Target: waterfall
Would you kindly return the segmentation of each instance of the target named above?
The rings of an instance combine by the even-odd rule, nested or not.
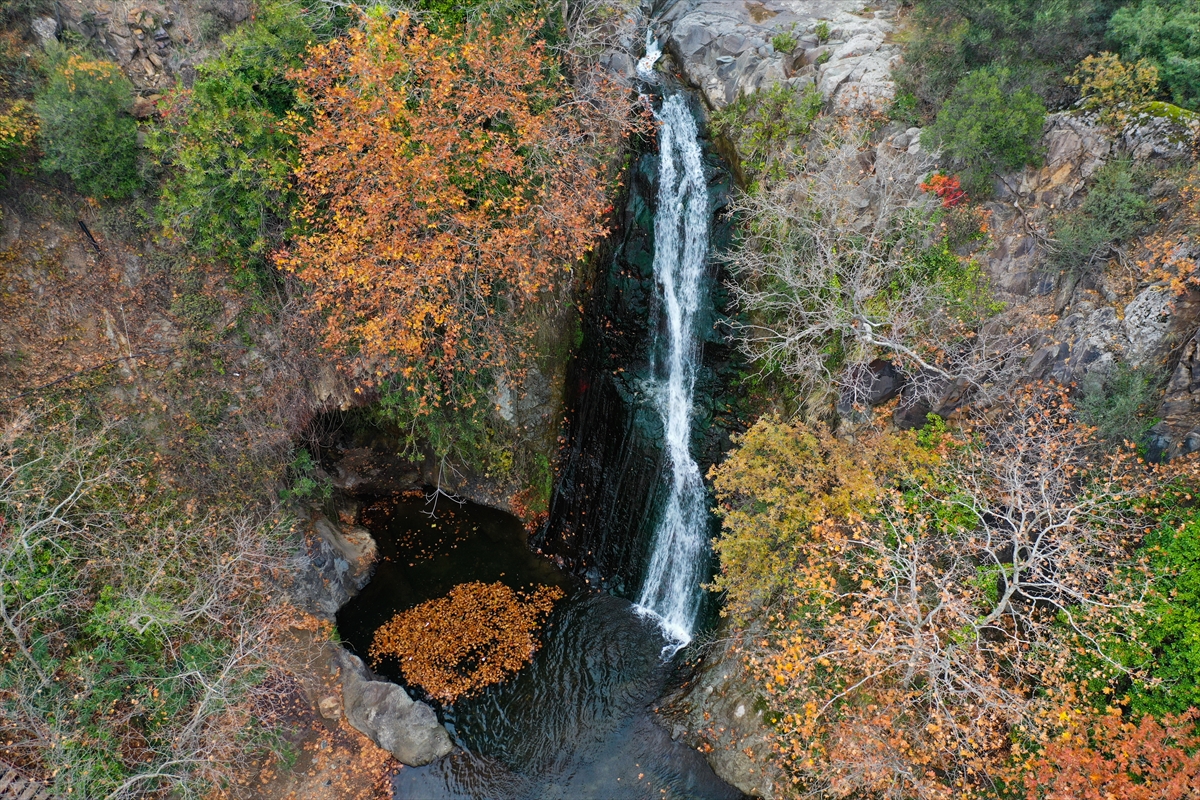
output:
[[[680,93],[665,98],[659,113],[659,181],[654,229],[655,247],[653,267],[665,319],[665,338],[659,341],[661,356],[656,360],[654,396],[663,425],[669,466],[669,497],[654,536],[652,555],[636,608],[656,618],[676,650],[689,642],[700,604],[708,541],[708,501],[700,470],[690,452],[693,394],[701,353],[695,321],[703,295],[708,245],[709,201],[696,122]]]

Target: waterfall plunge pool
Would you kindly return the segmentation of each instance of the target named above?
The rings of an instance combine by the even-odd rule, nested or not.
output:
[[[393,780],[394,797],[417,800],[644,800],[667,798],[682,800],[733,800],[743,795],[718,779],[700,753],[677,741],[655,720],[653,705],[663,693],[674,666],[659,656],[666,642],[657,623],[636,614],[630,602],[595,589],[530,550],[521,523],[509,514],[469,503],[459,504],[442,499],[432,517],[420,495],[377,498],[364,508],[363,521],[378,541],[380,560],[371,582],[337,614],[338,630],[351,649],[365,657],[375,630],[397,612],[447,593],[453,586],[467,581],[502,582],[519,589],[534,583],[561,586],[568,595],[557,604],[542,633],[542,645],[531,664],[505,682],[438,711],[458,747],[452,754],[424,768],[402,768]],[[403,685],[402,677],[383,663],[379,673]]]

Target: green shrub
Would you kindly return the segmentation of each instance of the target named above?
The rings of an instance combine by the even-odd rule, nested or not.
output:
[[[40,166],[49,171],[60,171],[69,175],[80,192],[91,197],[121,198],[130,194],[141,184],[137,169],[137,125],[128,112],[132,102],[132,86],[115,63],[90,59],[81,54],[63,52],[52,62],[47,82],[36,98],[36,108],[40,121],[40,143],[44,156]]]
[[[897,91],[896,96],[888,112],[889,118],[910,127],[919,126],[922,121],[919,111],[920,101],[911,91]]]
[[[288,469],[290,488],[281,491],[281,499],[286,501],[294,498],[304,500],[319,499],[326,502],[332,495],[333,484],[321,478],[317,472],[319,465],[307,449],[298,449]]]
[[[799,44],[799,40],[791,29],[773,37],[771,41],[773,49],[777,52],[785,54],[793,52]]]
[[[1120,445],[1125,442],[1140,443],[1144,435],[1155,422],[1149,415],[1155,404],[1161,377],[1149,368],[1139,369],[1120,364],[1108,375],[1089,374],[1081,386],[1081,396],[1077,406],[1080,419],[1087,424],[1096,427],[1098,436],[1111,444]]]
[[[199,67],[195,85],[173,97],[163,124],[151,139],[151,149],[171,172],[163,190],[159,212],[165,232],[185,238],[193,251],[226,260],[240,270],[265,271],[267,254],[281,240],[294,198],[291,177],[298,156],[295,138],[283,129],[284,118],[296,108],[295,84],[286,76],[289,69],[298,68],[308,44],[321,37],[308,16],[292,5],[272,4],[262,9],[256,20],[226,37],[222,54]]]
[[[785,84],[778,84],[770,88],[739,97],[737,101],[714,114],[713,120],[715,127],[734,140],[744,159],[744,165],[750,173],[778,172],[780,158],[785,154],[790,140],[807,135],[823,106],[823,97],[819,91],[812,87],[802,91]]]
[[[1150,682],[1136,686],[1131,694],[1132,708],[1139,714],[1178,714],[1192,707],[1200,707],[1200,517],[1192,509],[1181,525],[1167,524],[1147,538],[1146,547],[1150,555],[1152,573],[1158,577],[1144,616],[1146,623],[1139,632],[1140,644],[1148,650]]]
[[[1055,225],[1056,248],[1051,255],[1051,261],[1061,269],[1082,272],[1087,271],[1112,241],[1127,240],[1146,226],[1153,218],[1154,209],[1146,194],[1152,178],[1148,170],[1136,168],[1129,159],[1118,159],[1110,162],[1097,171],[1095,181],[1079,209],[1061,216]]]
[[[1099,49],[1109,16],[1121,0],[917,0],[905,59],[897,74],[901,89],[911,92],[921,101],[923,116],[932,119],[961,77],[982,66],[1005,66],[1011,71],[1014,84],[1028,87],[1053,106],[1071,99],[1061,80],[1084,56]]]
[[[819,21],[814,28],[814,32],[817,37],[819,43],[823,44],[828,41],[831,35],[831,31],[830,26],[827,21]]]
[[[1040,159],[1036,148],[1043,126],[1046,110],[1043,101],[1028,88],[1014,88],[1007,69],[984,68],[971,73],[958,84],[939,112],[935,124],[924,131],[921,144],[928,150],[940,149],[955,165],[961,176],[963,189],[976,198],[991,195],[991,177],[995,172],[1015,169]]]
[[[1108,36],[1127,60],[1145,59],[1156,67],[1163,87],[1176,105],[1200,111],[1200,0],[1141,0],[1116,11],[1108,24]]]

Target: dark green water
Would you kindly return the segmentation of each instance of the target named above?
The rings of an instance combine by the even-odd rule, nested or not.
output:
[[[447,593],[456,584],[469,581],[502,581],[517,589],[534,584],[559,585],[568,593],[549,618],[534,662],[508,681],[439,711],[458,746],[453,754],[425,768],[402,768],[394,780],[394,797],[415,800],[474,798],[493,800],[635,800],[657,798],[732,800],[742,795],[717,778],[699,753],[677,742],[656,722],[653,706],[670,677],[672,666],[659,658],[665,641],[656,625],[634,614],[630,602],[598,590],[529,550],[520,522],[508,514],[468,503],[461,506],[444,500],[431,518],[422,499],[384,498],[367,507],[363,519],[379,542],[381,559],[372,582],[338,614],[338,630],[355,652],[365,654],[375,629],[398,611]],[[389,674],[385,663],[380,672],[402,684],[399,674]]]

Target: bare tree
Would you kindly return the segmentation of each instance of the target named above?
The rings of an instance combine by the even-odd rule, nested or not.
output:
[[[171,788],[179,797],[200,797],[212,786],[228,782],[240,764],[257,756],[248,722],[257,710],[277,704],[280,683],[268,679],[279,662],[275,652],[281,607],[267,599],[286,561],[279,524],[261,516],[218,516],[163,494],[137,460],[119,446],[120,434],[112,428],[88,426],[75,419],[59,421],[24,419],[13,420],[0,434],[0,722],[5,756],[37,766],[61,796],[133,798]]]
[[[950,286],[955,277],[931,267],[924,257],[939,239],[936,201],[918,186],[934,165],[931,157],[868,144],[869,132],[851,123],[826,121],[813,136],[807,152],[807,166],[789,178],[740,196],[733,209],[747,235],[744,244],[729,256],[732,292],[747,319],[734,327],[740,349],[766,369],[777,368],[816,394],[831,386],[860,404],[870,386],[869,364],[877,358],[888,357],[918,382],[914,395],[930,395],[959,380],[978,385],[996,365],[997,352],[972,331],[976,310]]]

